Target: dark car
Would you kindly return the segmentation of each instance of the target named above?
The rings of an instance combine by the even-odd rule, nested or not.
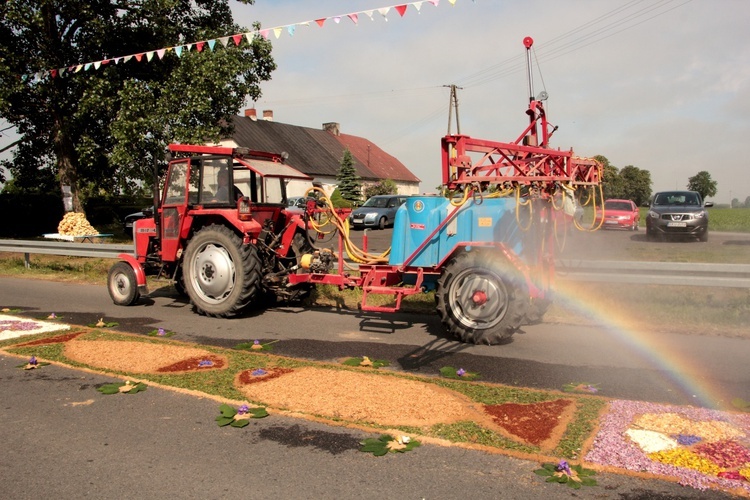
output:
[[[396,213],[399,207],[405,202],[407,197],[404,195],[377,195],[369,198],[363,205],[352,212],[349,219],[351,224],[355,229],[366,227],[377,227],[381,229],[393,225]]]
[[[663,240],[669,237],[694,237],[703,242],[708,241],[708,212],[705,208],[713,206],[712,202],[704,202],[699,193],[694,191],[667,191],[656,193],[652,199],[646,219],[646,234],[649,239],[659,238]]]
[[[625,199],[609,199],[604,202],[603,218],[602,211],[597,210],[595,221],[595,227],[600,227],[603,229],[616,228],[627,229],[635,231],[639,228],[640,213],[638,208],[633,201]]]
[[[130,214],[125,217],[123,221],[123,229],[126,236],[133,237],[133,225],[136,220],[142,219],[153,216],[153,207],[145,208],[141,211]]]

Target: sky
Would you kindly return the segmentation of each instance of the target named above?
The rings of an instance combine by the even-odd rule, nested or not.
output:
[[[714,202],[725,203],[750,196],[750,179],[743,153],[750,134],[750,2],[746,0],[505,0],[439,0],[437,7],[425,0],[418,11],[413,2],[398,4],[390,0],[256,0],[253,6],[230,1],[237,24],[249,28],[255,20],[265,28],[284,27],[278,37],[270,33],[277,69],[262,87],[263,97],[247,106],[274,112],[274,121],[316,128],[327,122],[340,122],[341,132],[367,138],[398,159],[422,180],[421,192],[434,192],[441,181],[440,140],[448,131],[449,85],[457,84],[461,134],[501,142],[514,142],[528,123],[526,113],[529,95],[524,37],[533,37],[532,63],[534,95],[544,90],[550,95],[545,107],[551,124],[558,126],[550,145],[584,156],[604,155],[616,168],[632,165],[651,173],[653,191],[686,188],[690,177],[705,169],[718,184]],[[403,17],[394,9],[396,5],[408,5]],[[356,24],[345,15],[360,12]],[[385,17],[378,10],[391,6]],[[314,20],[326,18],[321,28]],[[374,10],[372,19],[362,12]],[[295,25],[293,36],[286,29]]]
[[[705,169],[718,184],[717,204],[750,198],[750,180],[743,154],[750,130],[750,0],[452,0],[395,3],[391,0],[256,0],[253,6],[230,0],[236,23],[250,30],[253,22],[259,21],[263,28],[283,27],[278,36],[270,32],[277,69],[270,80],[262,83],[262,98],[246,106],[274,112],[274,121],[316,128],[327,122],[338,122],[343,133],[367,138],[398,159],[422,180],[421,192],[434,192],[441,181],[440,138],[448,133],[449,85],[458,85],[460,132],[475,138],[512,143],[528,125],[527,110],[529,94],[524,37],[533,37],[532,67],[534,95],[547,91],[546,111],[551,124],[558,126],[550,145],[583,156],[604,155],[615,168],[631,165],[650,172],[653,191],[687,188],[688,179]],[[16,138],[12,130],[0,132],[0,149]],[[357,24],[346,15],[358,12]],[[401,17],[396,5],[407,6]],[[453,120],[450,132],[458,131]]]

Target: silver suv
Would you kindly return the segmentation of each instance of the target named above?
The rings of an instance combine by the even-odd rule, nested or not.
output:
[[[406,200],[406,195],[378,195],[370,197],[361,207],[354,210],[350,217],[350,222],[353,228],[372,227],[377,227],[382,229],[388,226],[392,226],[398,209]]]
[[[674,236],[689,236],[698,238],[702,242],[708,241],[708,212],[705,208],[713,206],[712,202],[704,202],[698,192],[692,191],[667,191],[656,193],[652,199],[646,219],[646,234],[649,239],[664,239]]]

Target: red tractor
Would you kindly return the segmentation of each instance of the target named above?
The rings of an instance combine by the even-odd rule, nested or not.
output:
[[[302,214],[286,208],[285,180],[311,180],[283,163],[280,155],[220,147],[170,146],[172,153],[190,155],[171,161],[162,196],[153,218],[137,221],[134,232],[136,255],[124,255],[109,273],[109,292],[116,304],[132,305],[146,289],[146,274],[170,277],[189,297],[198,313],[221,317],[233,316],[271,296],[289,299],[304,296],[312,286],[323,284],[362,289],[362,311],[392,312],[399,309],[403,298],[428,291],[435,291],[436,310],[447,330],[464,342],[498,344],[506,340],[523,324],[540,321],[552,299],[555,241],[572,225],[586,230],[574,216],[577,197],[580,205],[600,201],[601,165],[594,160],[575,156],[572,150],[553,149],[548,142],[556,129],[547,121],[544,92],[535,98],[529,69],[528,124],[513,143],[482,140],[459,134],[442,138],[443,185],[448,196],[409,196],[396,215],[390,251],[371,256],[350,242],[347,223],[334,210],[324,193],[319,198],[329,206],[319,210],[314,203]],[[307,227],[319,228],[319,220],[311,215],[317,211],[338,229],[338,249],[314,249]],[[344,252],[358,267],[356,273],[344,273]],[[390,305],[367,303],[371,295],[390,296]],[[532,39],[524,39],[529,67]]]
[[[249,306],[274,296],[291,299],[305,295],[312,286],[304,283],[290,286],[287,277],[290,273],[301,272],[300,262],[303,254],[307,254],[306,267],[320,270],[331,264],[322,262],[309,243],[303,212],[286,210],[286,183],[290,180],[312,181],[309,177],[286,164],[281,155],[238,148],[183,145],[169,145],[174,158],[169,164],[160,202],[151,217],[136,221],[134,228],[135,256],[123,254],[109,272],[108,289],[112,300],[119,305],[133,305],[146,290],[146,275],[162,276],[173,280],[178,290],[188,296],[198,313],[218,317],[235,316]]]

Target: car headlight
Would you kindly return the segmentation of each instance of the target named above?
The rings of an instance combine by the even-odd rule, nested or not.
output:
[[[706,211],[702,211],[695,213],[694,216],[695,219],[700,219],[706,216],[707,215]]]
[[[653,211],[649,211],[647,215],[650,218],[658,219],[659,218],[659,214],[658,213]]]
[[[378,214],[376,213],[369,213],[365,214],[365,220],[368,221],[373,221],[376,219]]]

